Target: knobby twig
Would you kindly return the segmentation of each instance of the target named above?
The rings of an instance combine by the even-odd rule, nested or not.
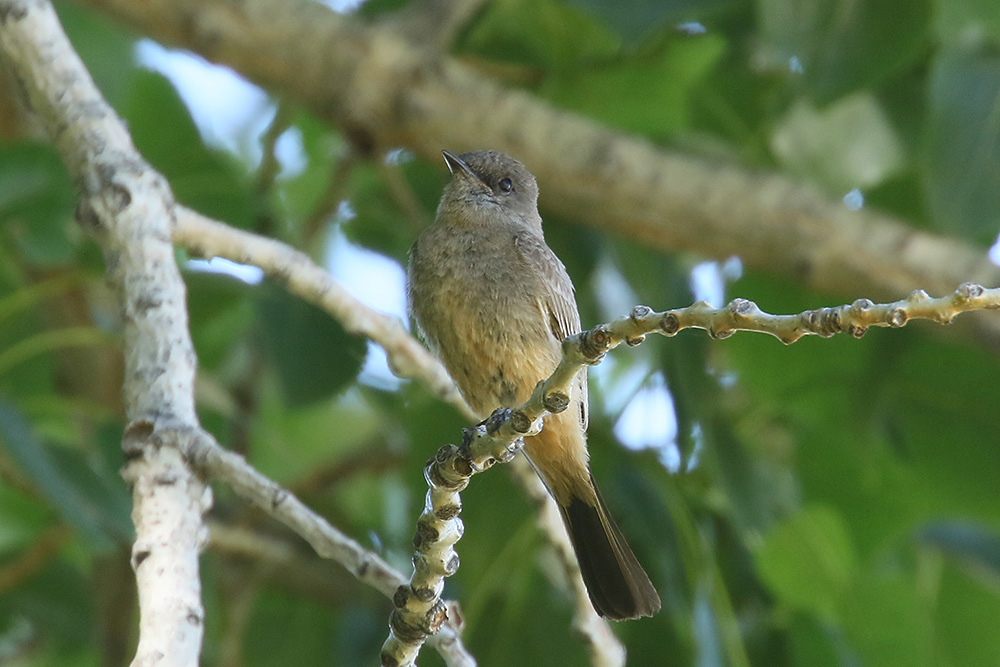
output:
[[[414,540],[414,570],[409,582],[399,587],[394,596],[395,608],[390,617],[390,634],[382,648],[382,664],[388,667],[412,666],[424,640],[447,620],[447,608],[440,598],[445,578],[458,571],[459,557],[453,546],[464,533],[459,493],[467,487],[470,477],[497,464],[510,462],[523,446],[523,438],[538,434],[547,415],[564,411],[569,404],[569,387],[583,366],[599,364],[607,353],[622,343],[638,346],[650,332],[672,336],[687,328],[703,329],[716,339],[725,339],[738,330],[769,333],[788,345],[807,335],[831,336],[843,332],[860,339],[871,326],[901,327],[914,318],[930,319],[948,325],[958,313],[984,309],[1000,309],[1000,288],[987,289],[972,283],[963,283],[951,295],[933,299],[921,290],[914,291],[904,300],[878,305],[867,299],[859,299],[849,305],[805,311],[795,315],[774,315],[763,312],[751,301],[737,298],[719,310],[702,301],[685,308],[656,312],[646,306],[636,306],[628,316],[569,337],[563,342],[561,362],[548,378],[539,382],[529,399],[518,408],[500,408],[475,428],[465,430],[462,446],[445,445],[425,467],[425,477],[429,488]]]
[[[109,280],[117,292],[124,332],[125,371],[123,399],[128,422],[123,439],[126,464],[122,474],[132,487],[136,539],[132,552],[140,603],[140,636],[133,665],[197,665],[202,640],[204,617],[197,559],[207,536],[201,519],[210,504],[210,490],[189,468],[168,433],[179,425],[199,429],[193,399],[195,357],[187,326],[185,289],[174,259],[169,233],[174,201],[165,180],[148,166],[133,146],[125,126],[102,97],[64,33],[48,0],[0,0],[0,49],[36,117],[59,152],[81,193],[77,219],[97,240],[105,255]]]

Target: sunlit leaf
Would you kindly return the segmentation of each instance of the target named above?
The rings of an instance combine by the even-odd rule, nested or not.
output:
[[[913,584],[902,575],[890,572],[869,572],[853,581],[843,603],[842,619],[848,644],[869,664],[890,667],[919,667],[937,664],[932,658],[934,651],[929,610],[926,600],[919,596]]]
[[[902,145],[888,119],[873,96],[862,92],[839,100],[823,109],[818,109],[803,100],[793,106],[776,127],[771,140],[772,147],[781,162],[790,172],[807,176],[825,185],[834,192],[842,194],[854,188],[876,185],[904,165],[905,156]]]
[[[950,44],[960,46],[978,46],[990,42],[993,46],[1000,45],[1000,4],[991,0],[947,0],[935,2],[935,27],[939,38]]]

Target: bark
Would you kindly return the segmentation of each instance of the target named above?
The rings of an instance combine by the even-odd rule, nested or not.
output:
[[[175,262],[170,231],[175,206],[168,184],[138,155],[121,120],[104,100],[62,30],[52,6],[45,0],[3,0],[0,4],[0,48],[23,95],[68,168],[80,192],[78,219],[94,236],[104,252],[109,280],[117,292],[123,329],[125,366],[123,394],[127,423],[123,444],[127,464],[122,474],[132,487],[136,536],[131,559],[136,575],[140,605],[140,639],[133,665],[197,665],[202,640],[204,617],[197,560],[207,538],[201,516],[210,504],[210,490],[189,468],[172,436],[180,428],[199,428],[192,398],[196,361],[187,325],[185,288]]]

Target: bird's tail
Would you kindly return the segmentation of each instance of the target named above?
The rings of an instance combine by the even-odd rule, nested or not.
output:
[[[604,505],[587,464],[586,437],[582,427],[570,409],[562,413],[550,416],[541,432],[525,441],[526,453],[558,504],[577,556],[582,576],[595,610],[602,616],[617,620],[651,616],[660,610],[661,604],[658,594]]]
[[[594,497],[589,501],[575,494],[566,505],[558,505],[575,550],[583,579],[594,607],[598,614],[610,619],[619,620],[651,616],[660,610],[661,602],[658,594],[607,510],[594,485]]]

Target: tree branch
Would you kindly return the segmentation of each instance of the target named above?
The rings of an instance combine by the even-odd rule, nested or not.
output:
[[[171,435],[179,427],[199,429],[193,398],[195,357],[187,326],[185,288],[174,260],[170,231],[174,203],[168,184],[138,155],[122,122],[102,97],[63,32],[52,6],[45,0],[0,0],[0,47],[25,98],[59,152],[81,193],[77,219],[95,236],[105,255],[108,277],[117,292],[124,328],[125,375],[123,397],[128,422],[123,440],[126,462],[123,475],[133,488],[133,518],[137,536],[132,551],[132,566],[136,573],[141,614],[139,643],[133,665],[197,665],[204,620],[197,560],[207,538],[201,517],[210,505],[210,491],[190,470]]]
[[[612,230],[667,252],[686,250],[721,258],[736,254],[751,268],[783,275],[805,285],[835,293],[866,293],[875,298],[890,298],[918,287],[940,293],[963,281],[1000,284],[1000,269],[989,262],[984,249],[916,229],[902,221],[871,210],[854,211],[810,187],[781,176],[667,151],[572,114],[559,111],[524,92],[505,89],[431,46],[408,38],[392,19],[372,26],[314,3],[249,0],[236,7],[221,0],[78,0],[114,16],[163,43],[185,47],[234,68],[266,88],[287,94],[342,129],[361,146],[403,145],[435,161],[444,146],[456,151],[491,147],[518,156],[543,183],[542,207],[604,231]],[[995,318],[971,318],[975,334],[995,351],[1000,350],[1000,325]]]

